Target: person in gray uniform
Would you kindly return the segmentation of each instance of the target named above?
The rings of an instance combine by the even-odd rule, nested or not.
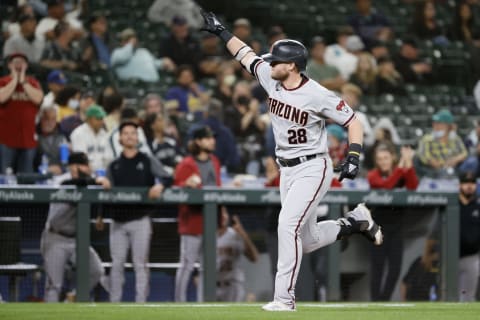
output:
[[[243,270],[240,266],[241,256],[245,255],[249,261],[254,262],[258,261],[258,251],[256,247],[245,230],[237,215],[233,215],[231,219],[226,207],[222,205],[221,210],[221,221],[220,226],[217,231],[217,259],[216,263],[217,277],[217,282],[216,295],[217,301],[234,302],[240,302],[245,301],[245,274]]]
[[[146,302],[149,291],[149,270],[147,266],[148,261],[152,229],[150,215],[154,208],[150,206],[128,205],[112,205],[109,210],[113,220],[110,233],[110,250],[112,258],[112,268],[110,278],[110,300],[115,303],[122,300],[124,280],[124,265],[130,248],[135,275],[136,287],[135,301],[141,303]],[[123,149],[119,157],[112,162],[108,168],[107,175],[113,186],[149,187],[148,198],[160,198],[165,186],[169,183],[169,175],[163,168],[160,162],[151,156],[139,151],[138,126],[133,122],[123,122],[119,127],[119,139]]]
[[[46,276],[46,283],[44,300],[47,302],[58,302],[61,292],[63,283],[65,268],[68,263],[75,264],[76,258],[76,219],[77,207],[74,203],[62,202],[60,203],[51,203],[49,209],[46,225],[41,237],[41,253],[43,257]],[[110,188],[110,181],[104,177],[92,178],[88,158],[84,152],[73,152],[68,159],[68,166],[69,172],[62,176],[61,185],[68,185],[82,186],[93,185],[100,185],[107,189]],[[90,285],[90,289],[94,288],[104,275],[104,271],[99,257],[92,247],[89,248],[90,276],[89,281]]]

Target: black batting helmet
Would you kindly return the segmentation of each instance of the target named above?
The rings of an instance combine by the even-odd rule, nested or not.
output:
[[[262,55],[263,60],[270,63],[273,62],[294,62],[300,72],[305,71],[307,62],[308,52],[304,45],[298,41],[289,39],[283,39],[275,42],[272,46],[271,53],[266,54]]]

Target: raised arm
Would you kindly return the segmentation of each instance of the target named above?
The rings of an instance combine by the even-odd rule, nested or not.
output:
[[[201,13],[204,19],[205,23],[202,29],[206,31],[216,35],[220,38],[225,42],[227,48],[234,58],[246,67],[249,66],[251,61],[256,55],[250,47],[230,32],[226,28],[212,12],[206,12],[202,10]]]

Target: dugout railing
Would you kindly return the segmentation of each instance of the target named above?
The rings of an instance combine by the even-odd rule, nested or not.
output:
[[[0,203],[27,203],[74,202],[78,204],[77,225],[77,301],[82,302],[89,301],[88,275],[89,261],[88,249],[90,242],[90,214],[92,204],[122,203],[183,204],[203,205],[204,217],[204,245],[203,249],[204,289],[204,301],[215,301],[215,285],[216,252],[215,248],[218,204],[234,205],[265,206],[278,205],[280,201],[279,190],[274,188],[250,189],[221,188],[187,189],[174,188],[166,189],[159,200],[152,200],[147,197],[147,188],[115,188],[110,190],[63,188],[59,189],[43,188],[32,186],[1,186],[0,191]],[[364,202],[372,206],[389,206],[437,208],[440,214],[441,228],[441,262],[440,266],[441,278],[440,298],[445,301],[458,301],[457,285],[459,248],[459,227],[458,198],[456,193],[393,191],[357,191],[333,190],[328,192],[322,203],[329,204],[329,218],[335,219],[341,216],[341,206]],[[336,301],[340,300],[340,245],[336,243],[328,247],[328,301]]]

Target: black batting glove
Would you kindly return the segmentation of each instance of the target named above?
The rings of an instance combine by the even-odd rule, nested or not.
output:
[[[359,158],[361,153],[362,147],[360,144],[352,143],[349,147],[349,151],[347,157],[344,162],[334,169],[336,172],[340,172],[339,181],[342,181],[344,178],[353,179],[356,177],[359,171],[359,165],[360,161]]]
[[[203,16],[204,20],[204,26],[200,29],[209,32],[218,36],[222,39],[225,43],[229,41],[233,36],[220,21],[215,15],[214,13],[201,10],[201,15]]]

